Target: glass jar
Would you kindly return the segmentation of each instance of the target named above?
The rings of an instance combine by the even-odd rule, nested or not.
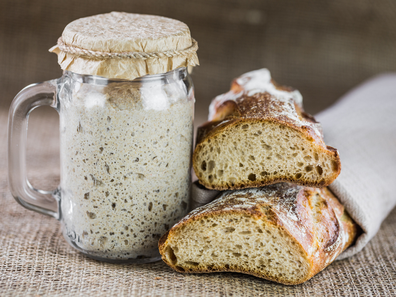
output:
[[[61,221],[64,237],[75,248],[90,257],[103,261],[144,263],[159,260],[158,240],[168,229],[187,213],[190,193],[190,173],[193,131],[194,95],[192,82],[186,68],[182,67],[164,74],[149,75],[133,80],[110,80],[99,76],[81,75],[68,71],[59,79],[29,86],[20,92],[15,98],[10,109],[9,126],[9,180],[11,192],[17,201],[27,208],[52,216]],[[31,110],[40,105],[50,105],[58,111],[60,116],[61,166],[61,181],[58,189],[48,192],[33,188],[26,179],[25,156],[26,128],[28,115]]]

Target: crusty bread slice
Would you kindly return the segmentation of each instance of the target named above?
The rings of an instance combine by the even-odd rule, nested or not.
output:
[[[348,215],[341,204],[326,188],[320,189],[309,188],[283,183],[260,188],[224,192],[216,200],[191,212],[162,237],[159,242],[159,248],[163,261],[177,271],[186,273],[237,272],[249,274],[285,284],[299,284],[309,279],[328,265],[355,240],[357,232],[357,226]]]
[[[297,91],[293,91],[289,88],[278,86],[271,78],[268,71],[261,70],[249,73],[234,81],[230,92],[217,97],[211,104],[209,122],[198,128],[196,148],[193,155],[193,166],[200,183],[209,189],[224,190],[257,187],[284,181],[307,186],[324,187],[334,181],[341,171],[341,163],[337,150],[324,144],[320,125],[309,115],[304,112],[301,106],[301,97]],[[256,89],[251,89],[251,85],[262,88]]]

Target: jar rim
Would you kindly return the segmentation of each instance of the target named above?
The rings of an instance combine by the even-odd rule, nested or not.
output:
[[[119,82],[128,83],[137,83],[141,84],[142,83],[163,81],[174,80],[175,78],[180,79],[184,79],[188,72],[186,67],[181,67],[176,69],[175,69],[165,73],[151,75],[147,75],[133,79],[134,80],[118,79],[114,78],[111,79],[104,77],[96,75],[89,75],[76,73],[68,70],[64,70],[63,76],[71,77],[71,79],[81,83],[85,83],[97,85],[107,85],[111,83],[121,83]]]

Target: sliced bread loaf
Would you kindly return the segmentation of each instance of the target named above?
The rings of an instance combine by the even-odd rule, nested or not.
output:
[[[193,166],[200,183],[209,189],[223,190],[232,189],[239,189],[262,186],[284,181],[308,186],[323,187],[328,185],[336,179],[342,167],[337,149],[325,145],[320,126],[313,117],[305,113],[302,108],[302,98],[299,92],[286,87],[278,86],[272,79],[267,69],[257,71],[248,73],[235,80],[229,92],[217,97],[210,106],[209,122],[198,128],[196,148],[193,155]]]
[[[283,183],[266,187],[224,192],[214,201],[193,211],[174,226],[159,240],[159,248],[163,261],[177,271],[187,273],[203,273],[228,271],[245,273],[285,284],[299,284],[309,279],[328,265],[355,240],[357,227],[339,202],[326,188],[320,189],[309,188]]]

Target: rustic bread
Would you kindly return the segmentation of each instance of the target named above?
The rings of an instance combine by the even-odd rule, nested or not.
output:
[[[333,182],[340,173],[341,165],[339,155],[336,149],[325,145],[320,125],[313,118],[302,110],[302,98],[299,92],[286,87],[280,87],[271,78],[269,71],[265,69],[260,69],[246,74],[235,80],[229,92],[219,96],[212,102],[210,107],[209,122],[198,128],[196,148],[193,155],[193,166],[200,183],[209,189],[224,190],[257,187],[284,181],[307,186],[322,187],[326,186]]]
[[[357,226],[344,210],[344,208],[327,188],[317,189],[282,183],[266,187],[224,192],[214,201],[191,212],[165,234],[159,241],[159,248],[163,261],[177,271],[186,273],[239,272],[248,274],[289,285],[302,283],[309,279],[327,266],[354,241],[357,233]]]

